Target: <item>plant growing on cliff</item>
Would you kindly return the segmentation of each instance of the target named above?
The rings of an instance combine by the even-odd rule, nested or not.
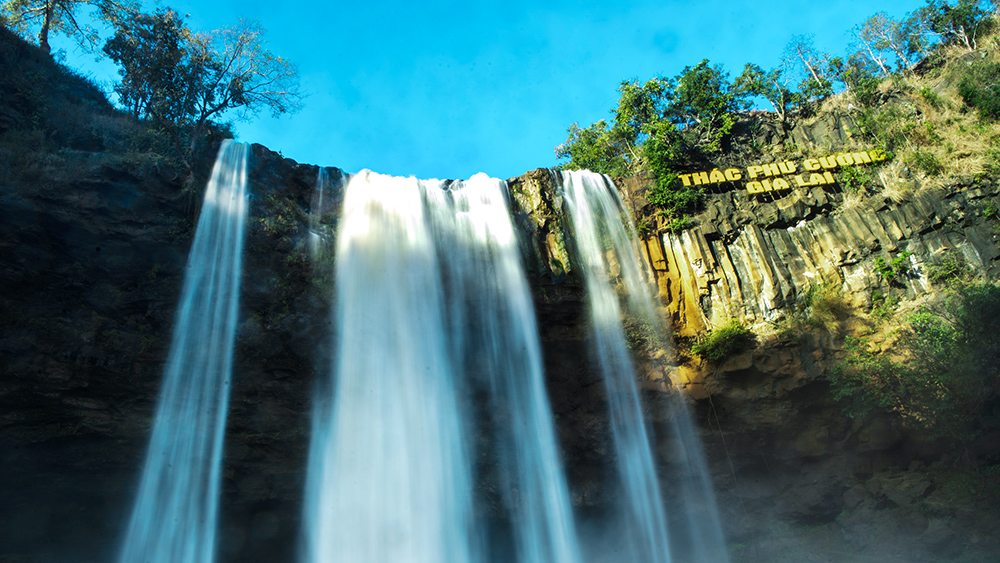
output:
[[[755,337],[752,331],[736,319],[731,319],[728,323],[711,330],[704,339],[693,345],[691,349],[692,353],[711,363],[718,363],[751,347],[755,341]]]
[[[746,63],[743,72],[734,82],[734,88],[741,92],[753,97],[759,96],[765,98],[771,105],[775,113],[782,122],[786,121],[789,110],[800,102],[800,94],[789,87],[790,80],[786,71],[780,68],[765,71],[758,65],[751,63]]]
[[[844,294],[840,285],[836,283],[829,283],[824,285],[811,287],[805,296],[806,308],[805,312],[810,323],[827,331],[833,333],[839,332],[842,322],[851,316],[852,308]]]
[[[569,139],[556,148],[557,157],[570,159],[562,167],[569,169],[585,168],[614,175],[625,175],[645,171],[654,174],[655,184],[647,193],[647,199],[673,225],[687,224],[686,216],[695,211],[700,200],[700,189],[696,186],[686,186],[678,180],[678,171],[724,150],[736,120],[737,112],[747,107],[750,93],[729,83],[727,74],[718,66],[703,60],[697,65],[687,67],[675,78],[655,78],[641,83],[637,79],[620,83],[618,105],[612,112],[614,118],[610,125],[602,120],[586,128],[574,124],[568,129]]]
[[[981,119],[985,121],[995,121],[1000,120],[1000,64],[984,61],[980,61],[970,66],[959,84],[959,93],[964,102],[969,106],[977,110]]]
[[[901,278],[911,272],[907,262],[912,253],[905,251],[892,258],[888,263],[882,256],[875,257],[875,268],[880,277],[887,282],[892,283],[898,283]]]

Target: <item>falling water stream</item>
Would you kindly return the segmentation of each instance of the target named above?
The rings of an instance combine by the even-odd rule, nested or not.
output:
[[[646,563],[680,561],[696,563],[722,563],[728,560],[711,484],[700,443],[694,432],[685,403],[679,393],[673,393],[670,403],[672,473],[668,477],[676,490],[676,503],[669,507],[678,517],[668,518],[656,469],[651,437],[646,425],[635,372],[622,324],[623,314],[632,317],[638,325],[648,327],[651,334],[665,334],[658,318],[649,280],[633,242],[638,237],[614,185],[605,176],[585,171],[562,172],[563,191],[573,227],[580,269],[585,281],[594,332],[595,352],[607,387],[610,422],[614,438],[618,477],[623,495],[619,545],[628,555],[623,560]]]
[[[247,145],[226,141],[221,148],[207,189],[186,269],[173,335],[155,415],[152,435],[137,495],[120,558],[121,563],[205,563],[213,560],[216,536],[221,456],[231,377],[247,205],[246,184]]]

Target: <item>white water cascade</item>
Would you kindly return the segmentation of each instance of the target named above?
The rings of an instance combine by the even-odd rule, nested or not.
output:
[[[226,141],[221,148],[207,189],[186,269],[173,335],[154,420],[152,435],[137,496],[120,557],[121,563],[207,563],[214,559],[223,439],[231,378],[247,205],[246,182],[247,145]]]
[[[332,258],[334,233],[331,227],[322,223],[321,218],[325,216],[330,216],[333,211],[339,209],[341,202],[343,176],[339,169],[322,168],[318,170],[316,188],[310,200],[309,227],[309,236],[308,241],[311,259],[315,262],[320,262]]]
[[[666,334],[657,316],[649,278],[633,243],[637,235],[614,185],[601,175],[583,171],[562,172],[563,191],[573,227],[580,269],[585,282],[593,324],[596,357],[600,364],[608,394],[609,413],[615,444],[617,469],[623,497],[618,549],[628,554],[615,559],[639,563],[668,563],[672,561],[699,563],[722,563],[728,560],[712,488],[700,443],[694,432],[683,398],[675,392],[670,403],[672,473],[666,477],[677,491],[677,504],[668,507],[675,517],[669,519],[656,470],[650,435],[646,425],[635,372],[622,325],[623,313],[631,316],[637,324],[647,326],[652,334]],[[618,294],[624,292],[624,304]]]
[[[580,559],[567,489],[556,449],[550,411],[542,380],[541,358],[531,301],[516,245],[503,183],[480,174],[466,182],[448,183],[384,176],[365,171],[352,178],[346,191],[336,250],[335,343],[331,383],[318,386],[306,492],[306,561],[312,563],[460,563],[489,560],[490,531],[475,523],[472,513],[475,448],[472,395],[486,393],[499,445],[501,482],[516,498],[506,498],[516,553],[510,560],[532,563],[577,563]]]

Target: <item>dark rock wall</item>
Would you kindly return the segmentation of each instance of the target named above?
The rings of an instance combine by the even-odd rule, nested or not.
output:
[[[192,214],[177,182],[169,175],[142,176],[88,162],[87,154],[80,154],[82,173],[71,179],[27,186],[3,186],[0,197],[2,261],[0,272],[0,309],[4,327],[0,343],[0,480],[3,499],[0,503],[0,554],[42,554],[53,559],[109,560],[126,515],[127,503],[150,426],[150,417],[168,344],[192,227]]]
[[[200,194],[185,194],[179,173],[137,170],[119,161],[110,164],[97,153],[80,153],[77,173],[71,178],[51,177],[39,184],[0,186],[0,315],[4,328],[0,337],[0,526],[0,557],[24,555],[23,561],[108,561],[114,559],[137,487],[170,338],[187,254],[192,239]],[[251,160],[251,195],[236,360],[225,448],[220,553],[225,561],[292,561],[299,527],[312,385],[329,340],[329,272],[309,262],[307,216],[319,169],[297,165],[255,144]]]

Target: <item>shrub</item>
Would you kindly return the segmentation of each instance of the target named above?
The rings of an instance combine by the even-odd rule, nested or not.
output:
[[[893,313],[900,302],[900,298],[887,294],[883,294],[877,291],[873,293],[871,298],[872,304],[870,315],[877,323],[888,319]]]
[[[941,97],[931,88],[928,86],[924,86],[919,91],[920,96],[932,107],[939,110],[943,104]]]
[[[908,274],[910,270],[906,263],[912,253],[905,251],[892,259],[887,263],[883,257],[876,257],[875,262],[875,268],[880,277],[887,282],[892,283],[897,283],[900,277]]]
[[[962,78],[959,84],[959,93],[965,103],[978,111],[981,119],[992,121],[1000,120],[1000,63],[992,63],[981,62],[971,65],[968,71]]]
[[[728,323],[709,332],[704,340],[692,346],[692,352],[708,362],[718,363],[733,355],[737,354],[747,349],[754,344],[755,338],[752,332],[739,321],[732,318]]]
[[[844,167],[840,173],[840,182],[844,190],[852,193],[859,192],[864,193],[867,187],[875,183],[875,174],[870,170],[859,167]]]
[[[865,339],[848,338],[845,344],[846,360],[835,368],[831,378],[834,396],[843,402],[845,412],[852,417],[861,417],[875,411],[887,412],[897,417],[904,425],[927,432],[932,436],[947,437],[958,443],[968,442],[984,432],[1000,429],[1000,286],[983,283],[969,285],[956,290],[943,309],[938,311],[927,309],[909,317],[894,351],[895,361]]]
[[[915,166],[929,176],[937,176],[944,172],[944,165],[938,157],[929,151],[916,150],[911,156],[906,159],[906,162]]]
[[[961,255],[955,252],[950,252],[937,263],[928,265],[926,272],[927,277],[932,283],[955,287],[960,287],[966,285],[970,280],[970,273],[961,257]]]
[[[830,332],[837,332],[840,327],[840,322],[848,318],[851,313],[851,307],[838,284],[828,284],[820,287],[811,287],[806,296],[806,311],[810,324],[824,329]]]

